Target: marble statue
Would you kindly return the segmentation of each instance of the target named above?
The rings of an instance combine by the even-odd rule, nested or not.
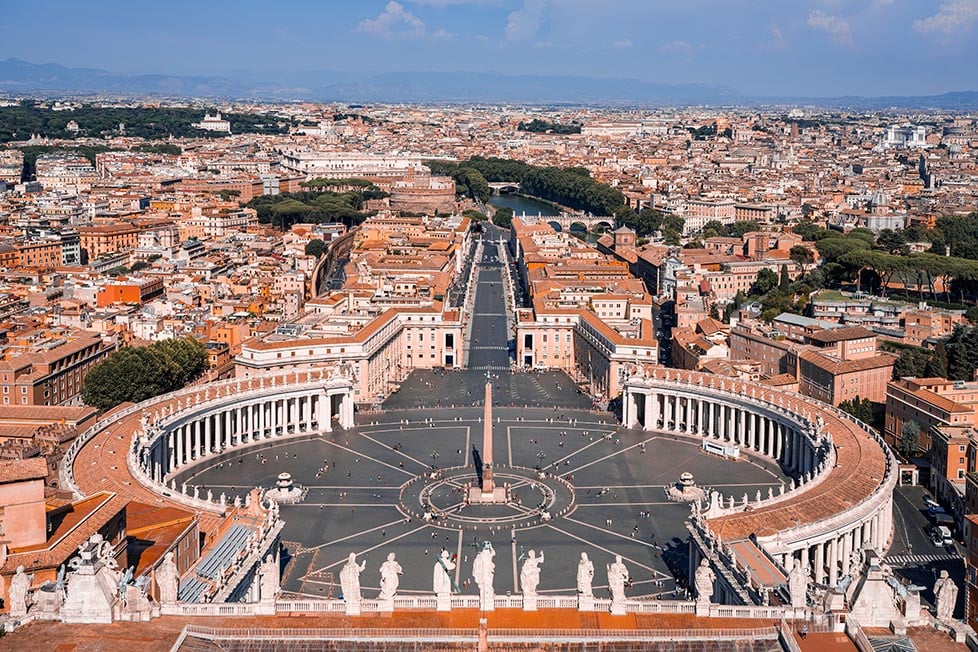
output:
[[[940,575],[933,588],[936,606],[936,614],[938,621],[947,622],[952,620],[957,597],[958,589],[953,579],[950,578],[947,570],[941,570]]]
[[[807,594],[809,579],[807,571],[799,561],[795,561],[788,575],[788,583],[791,607],[796,608],[804,608],[807,604]]]
[[[592,585],[594,573],[594,567],[586,552],[582,552],[577,572],[577,590],[580,596],[587,598],[593,597],[592,589]]]
[[[697,594],[697,605],[709,605],[714,592],[714,587],[715,575],[708,560],[704,557],[695,572],[694,577],[694,583]]]
[[[452,561],[449,554],[446,550],[442,550],[434,565],[433,572],[433,589],[436,595],[440,598],[446,598],[450,596],[453,588],[453,583],[451,573],[456,568],[456,564]]]
[[[390,601],[395,597],[399,582],[399,577],[402,573],[402,567],[395,559],[395,553],[389,553],[385,562],[381,565],[380,570],[381,578],[379,600],[386,601]]]
[[[28,595],[34,574],[28,576],[24,571],[24,567],[21,565],[16,568],[16,574],[11,578],[8,590],[8,609],[10,617],[15,618],[26,617],[28,608]]]
[[[541,552],[538,558],[534,550],[530,550],[527,557],[524,561],[520,573],[520,583],[524,596],[536,596],[536,590],[540,580],[540,564],[544,563],[544,554]]]
[[[340,572],[340,582],[344,600],[348,603],[354,603],[359,604],[361,600],[360,574],[366,567],[366,560],[361,564],[356,563],[356,553],[350,553],[348,561],[342,568]]]
[[[495,566],[494,561],[495,552],[490,541],[484,541],[482,549],[476,556],[473,562],[473,577],[479,589],[480,595],[480,611],[490,611],[494,609],[494,594],[493,583]]]
[[[273,554],[269,553],[261,565],[260,570],[259,599],[264,602],[273,601],[280,588],[280,574],[279,563]]]
[[[616,555],[614,562],[607,565],[608,584],[612,597],[613,604],[623,604],[625,600],[625,586],[629,578],[629,572],[624,564],[620,555]]]

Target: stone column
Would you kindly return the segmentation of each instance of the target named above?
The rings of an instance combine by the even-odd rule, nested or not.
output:
[[[659,401],[660,395],[655,390],[651,390],[647,395],[647,399],[651,402],[651,421],[646,429],[658,429],[658,421],[660,417],[660,406]],[[648,412],[649,408],[647,406],[646,411]]]
[[[186,425],[181,425],[177,430],[175,440],[176,438],[176,462],[173,467],[175,468],[184,464],[184,443],[187,428]]]
[[[726,408],[727,412],[727,428],[723,439],[727,441],[733,441],[736,433],[736,408],[728,404]]]
[[[815,546],[813,563],[814,561],[814,570],[813,577],[817,583],[824,583],[825,571],[825,546],[824,542],[818,542]]]
[[[204,441],[204,449],[203,453],[205,457],[210,454],[213,447],[213,431],[216,427],[217,419],[219,419],[222,413],[216,413],[213,415],[208,415],[205,420]],[[214,422],[212,425],[212,419]]]
[[[318,418],[320,431],[328,432],[332,432],[331,417],[331,408],[332,400],[331,395],[324,392],[318,395],[319,407],[319,414]]]
[[[837,585],[838,575],[839,549],[839,542],[837,538],[832,538],[829,543],[828,564],[829,564],[828,575],[828,582],[831,587]]]

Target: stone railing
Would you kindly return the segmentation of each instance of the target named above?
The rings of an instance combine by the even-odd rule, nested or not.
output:
[[[232,574],[214,596],[213,602],[222,603],[226,601],[251,571],[263,561],[264,557],[277,541],[280,534],[286,523],[277,517],[273,520],[266,520],[260,531],[259,537],[249,549],[248,554],[234,565],[234,570]]]
[[[187,624],[181,633],[178,644],[190,637],[214,641],[227,640],[324,641],[341,641],[402,642],[417,644],[458,643],[476,643],[480,632],[474,628],[309,628],[305,629],[279,628],[239,628],[221,629]],[[713,629],[566,629],[490,628],[487,632],[487,639],[494,643],[531,643],[550,642],[563,643],[596,642],[637,642],[709,641],[778,640],[778,628],[774,626]]]

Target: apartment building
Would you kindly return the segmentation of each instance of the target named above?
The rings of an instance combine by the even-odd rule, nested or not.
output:
[[[932,433],[937,429],[945,427],[957,427],[978,426],[978,382],[953,381],[942,378],[902,378],[888,383],[886,389],[886,406],[884,432],[885,442],[898,448],[903,427],[907,422],[914,422],[920,427],[919,449],[925,452],[932,448]]]
[[[80,240],[80,247],[89,260],[94,260],[108,254],[133,250],[138,246],[140,229],[133,225],[125,223],[96,226],[88,226],[78,227],[78,233]]]
[[[9,341],[4,359],[0,361],[0,405],[62,405],[74,401],[79,397],[84,379],[91,367],[107,357],[115,347],[93,332],[83,331],[35,332],[19,335],[7,335]]]

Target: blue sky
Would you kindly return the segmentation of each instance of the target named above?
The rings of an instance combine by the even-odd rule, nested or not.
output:
[[[286,0],[172,0],[154,3],[92,0],[64,2],[9,2],[0,16],[0,58],[15,57],[34,62],[103,68],[114,72],[223,75],[245,72],[268,78],[280,71],[341,70],[362,73],[409,71],[480,71],[635,78],[651,82],[721,84],[749,94],[811,96],[841,95],[925,94],[978,89],[978,0],[328,0],[301,2]]]

